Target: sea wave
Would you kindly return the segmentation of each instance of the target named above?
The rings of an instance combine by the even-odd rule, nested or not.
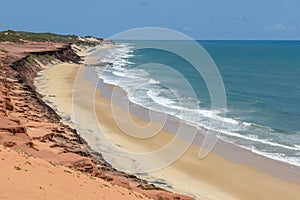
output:
[[[152,100],[158,104],[159,104],[166,107],[172,107],[172,105],[176,104],[176,102],[169,98],[162,96],[160,96],[160,92],[155,91],[151,90],[150,89],[147,93],[147,94]]]
[[[270,158],[274,160],[277,160],[283,162],[288,163],[292,165],[299,166],[300,168],[300,158],[295,156],[296,157],[292,156],[286,156],[285,154],[281,153],[274,153],[264,152],[260,150],[258,150],[254,148],[253,148],[250,150],[254,153]]]
[[[226,131],[224,130],[218,130],[227,135],[233,136],[235,137],[242,138],[246,140],[250,140],[256,142],[263,143],[261,144],[266,144],[272,146],[278,147],[291,150],[300,150],[300,148],[295,146],[289,146],[274,142],[266,140],[267,139],[261,139],[256,135],[243,135],[238,133]]]
[[[100,62],[108,62],[113,63],[113,67],[108,67],[104,69],[97,68],[99,77],[106,83],[121,86],[128,94],[128,98],[131,102],[155,111],[164,112],[199,128],[207,129],[221,133],[221,139],[225,140],[264,156],[285,162],[300,166],[300,160],[295,156],[300,150],[300,145],[294,144],[284,144],[271,138],[261,137],[261,134],[269,136],[274,135],[275,131],[270,127],[257,124],[244,120],[226,116],[224,111],[204,109],[200,107],[200,101],[191,97],[185,97],[177,96],[171,91],[161,86],[161,81],[150,75],[146,70],[132,67],[135,64],[129,60],[134,56],[133,46],[129,44],[117,44],[115,47],[110,49],[105,57],[101,58]],[[286,154],[287,151],[293,151],[293,154]]]

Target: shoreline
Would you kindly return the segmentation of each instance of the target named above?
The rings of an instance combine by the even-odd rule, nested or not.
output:
[[[228,199],[232,199],[236,196],[239,198],[246,199],[261,198],[261,196],[254,196],[260,194],[256,191],[264,192],[266,200],[269,194],[279,199],[291,194],[290,199],[296,199],[300,186],[281,180],[275,178],[257,171],[248,166],[245,166],[241,163],[237,163],[229,161],[214,153],[206,158],[199,168],[197,161],[196,153],[199,149],[199,147],[193,145],[192,148],[187,151],[185,155],[175,162],[173,167],[166,171],[166,168],[159,172],[155,172],[157,177],[165,177],[166,174],[181,174],[182,180],[187,182],[189,181],[194,184],[194,189],[199,192],[202,198]],[[120,135],[112,134],[118,132],[112,122],[109,121],[109,116],[97,116],[99,117],[103,117],[101,123],[105,125],[104,129],[106,129],[107,135],[116,137],[109,139],[114,139],[118,145],[126,146],[136,149],[145,150],[145,144],[141,145],[140,141],[133,142],[132,138],[124,137],[120,140]],[[111,102],[106,98],[100,96],[101,91],[97,91],[97,100],[102,106],[108,108]],[[94,148],[98,145],[97,142],[91,144],[91,141],[96,138],[92,134],[83,136],[92,148]],[[86,112],[86,102],[78,101],[77,103],[85,105],[79,105],[83,108],[82,113]],[[92,88],[93,86],[92,82],[85,81],[84,84],[85,88]],[[192,167],[187,171],[187,167],[186,162],[196,165],[196,169]],[[273,183],[267,189],[269,191],[262,191],[264,184]],[[241,187],[244,185],[239,182],[240,177],[244,177],[248,180],[240,180],[247,186]],[[134,116],[132,118],[139,123],[143,124],[143,122]],[[204,175],[198,175],[197,172],[201,172],[201,166],[203,171],[207,173]],[[281,186],[285,186],[291,192],[283,191]],[[84,78],[83,71],[76,76]],[[196,174],[201,181],[194,180]],[[180,188],[175,184],[176,180],[173,180],[175,188]],[[218,172],[219,170],[223,172],[227,171],[224,178],[224,173]],[[208,168],[214,168],[217,172],[218,173],[213,173],[214,170]],[[216,164],[212,167],[210,166],[211,162]],[[220,168],[220,163],[226,170]],[[166,133],[166,137],[170,137],[170,134]],[[178,177],[176,182],[180,182]],[[231,185],[227,185],[228,180]],[[237,191],[239,187],[242,191]],[[230,174],[235,177],[229,177]],[[218,180],[221,178],[226,180]],[[181,189],[185,187],[181,185]],[[193,158],[189,155],[194,155]],[[195,173],[191,173],[191,171],[196,172]]]
[[[73,122],[72,113],[72,94],[74,81],[74,77],[76,77],[77,71],[81,64],[60,63],[49,66],[44,70],[39,73],[35,80],[35,85],[39,93],[43,95],[43,101],[53,108],[62,118],[62,122],[76,129],[79,137],[83,139],[87,149],[93,154],[99,154],[101,158],[103,158],[102,151],[94,151],[96,150],[90,147],[92,146],[84,135]],[[163,190],[133,175],[124,173],[123,171],[118,171],[113,167],[105,159],[99,161],[104,163],[102,163],[99,168],[102,174],[104,172],[104,179],[109,181],[109,182],[129,189],[147,196],[154,199],[158,199],[162,198],[171,199],[175,198],[186,200],[193,199],[187,196]],[[86,55],[90,53],[75,52],[85,58],[85,64],[93,63],[98,59]],[[98,48],[107,48],[108,46],[103,45]],[[41,77],[47,77],[45,80]]]
[[[250,166],[259,171],[270,175],[277,178],[298,184],[300,184],[300,167],[283,161],[267,157],[266,156],[252,151],[246,148],[229,142],[221,139],[219,139],[217,143],[214,147],[212,151],[217,154],[228,160],[238,164]],[[128,99],[127,94],[125,90],[118,86],[113,85],[104,83],[102,79],[98,80],[99,78],[95,73],[94,69],[87,67],[85,74],[86,79],[94,83],[96,88],[96,82],[98,81],[98,85],[97,87],[101,92],[101,96],[112,101],[112,104],[115,104],[128,112],[139,120],[147,123],[152,120],[145,114],[149,112],[149,109],[139,105],[133,103]],[[168,114],[167,113],[166,122],[163,127],[168,133],[175,134],[178,129],[177,127],[179,126],[180,120]],[[197,136],[193,139],[193,144],[196,144],[200,148],[203,141],[203,134],[200,133],[205,130],[197,130]],[[190,130],[195,129],[195,126],[182,122],[185,127]],[[163,113],[159,112],[151,110],[156,115],[166,115]],[[155,118],[151,119],[155,122],[161,122]],[[188,141],[191,140],[183,137],[182,139]],[[120,141],[116,140],[115,142],[117,143]],[[113,98],[112,95],[117,96]],[[228,151],[224,151],[225,148]],[[182,134],[181,136],[186,136]]]
[[[255,153],[248,149],[220,139],[218,141],[212,150],[212,152],[217,154],[230,161],[238,164],[250,166],[257,170],[275,177],[284,180],[298,184],[300,184],[300,167],[289,163],[278,160],[273,159],[260,154]],[[112,87],[120,97],[117,101],[113,101],[113,103],[125,109],[125,101],[129,103],[130,110],[127,110],[130,114],[135,116],[141,120],[149,123],[149,118],[145,114],[149,109],[133,103],[129,101],[126,96],[126,92],[120,87],[104,83],[102,79],[99,82],[98,90],[100,88],[102,97],[107,99],[111,99]],[[178,120],[168,114],[164,129],[171,134],[176,134],[176,128],[173,127],[179,126]],[[193,141],[193,144],[197,145],[200,150],[203,140],[203,136],[201,133],[202,130],[197,130],[198,134]],[[184,123],[183,121],[183,125],[192,129],[196,128],[192,125]],[[90,75],[86,75],[86,78],[91,81]],[[91,74],[93,70],[85,69],[89,71],[92,71],[87,74]],[[156,111],[152,111],[159,115],[160,113]],[[180,138],[184,140],[186,138]]]

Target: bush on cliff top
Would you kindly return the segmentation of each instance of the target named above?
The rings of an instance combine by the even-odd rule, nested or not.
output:
[[[10,30],[6,31],[0,32],[0,42],[7,42],[24,43],[24,41],[26,41],[45,42],[49,41],[50,42],[68,43],[83,44],[87,44],[85,43],[91,44],[91,42],[86,41],[82,41],[78,36],[74,35],[60,35],[52,33],[33,33],[29,32],[15,31]]]

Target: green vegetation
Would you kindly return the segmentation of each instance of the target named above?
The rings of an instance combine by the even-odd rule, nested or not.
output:
[[[35,59],[34,61],[35,57],[33,54],[29,54],[28,58],[25,60],[25,64],[29,66],[30,65],[35,65],[36,63]],[[31,144],[30,148],[34,148],[33,144],[32,146]]]
[[[21,168],[19,166],[15,166],[16,171],[17,170],[21,170]]]
[[[151,184],[149,185],[142,186],[142,189],[145,190],[160,190],[167,191],[165,189],[158,187],[154,185]]]
[[[52,42],[63,43],[67,43],[72,44],[70,43],[79,44],[85,44],[92,45],[96,42],[82,41],[78,36],[74,35],[62,35],[46,32],[48,33],[33,33],[29,32],[17,31],[8,30],[6,31],[0,32],[0,42],[7,42],[24,43],[24,41],[44,42]]]

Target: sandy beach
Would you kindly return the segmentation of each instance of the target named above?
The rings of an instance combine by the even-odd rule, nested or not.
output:
[[[130,172],[130,167],[137,167],[126,161],[131,159],[126,157],[126,153],[112,152],[111,148],[120,146],[123,149],[136,153],[155,151],[174,139],[174,135],[165,129],[161,129],[162,124],[155,122],[151,126],[160,130],[156,135],[147,139],[140,139],[130,136],[122,131],[125,130],[137,134],[135,129],[130,126],[126,127],[129,121],[133,120],[137,125],[146,126],[148,122],[130,114],[121,106],[114,103],[102,96],[103,91],[100,89],[95,90],[95,84],[86,80],[88,70],[83,65],[69,64],[64,63],[52,66],[45,70],[41,73],[37,82],[38,91],[43,94],[49,94],[43,98],[52,105],[67,121],[80,122],[76,127],[79,133],[88,143],[95,150],[101,152],[106,160],[122,170],[126,170]],[[256,166],[247,165],[247,158],[228,158],[217,153],[211,153],[203,160],[198,159],[199,146],[193,144],[178,160],[169,166],[151,173],[144,175],[152,180],[167,180],[169,188],[173,191],[189,195],[194,195],[200,199],[292,199],[298,199],[300,195],[300,184],[296,183],[300,176],[299,171],[293,171],[291,166],[281,167],[284,164],[274,161],[279,167],[269,168],[263,164],[264,160],[256,160],[259,164]],[[121,130],[114,120],[113,110],[120,117],[123,129]],[[241,154],[234,149],[230,155],[236,154],[239,157],[247,154]],[[284,180],[279,178],[289,174],[289,167],[293,173]],[[186,142],[176,137],[176,143],[181,144]],[[80,98],[72,99],[75,90],[75,94],[80,94]],[[103,143],[103,141],[112,141],[106,147]],[[216,151],[226,151],[218,146]],[[75,81],[81,84],[75,88],[74,87]],[[147,165],[150,163],[139,163],[138,165]],[[88,98],[95,95],[95,99]],[[99,127],[100,129],[103,134],[99,134]],[[119,167],[116,163],[122,163]]]

